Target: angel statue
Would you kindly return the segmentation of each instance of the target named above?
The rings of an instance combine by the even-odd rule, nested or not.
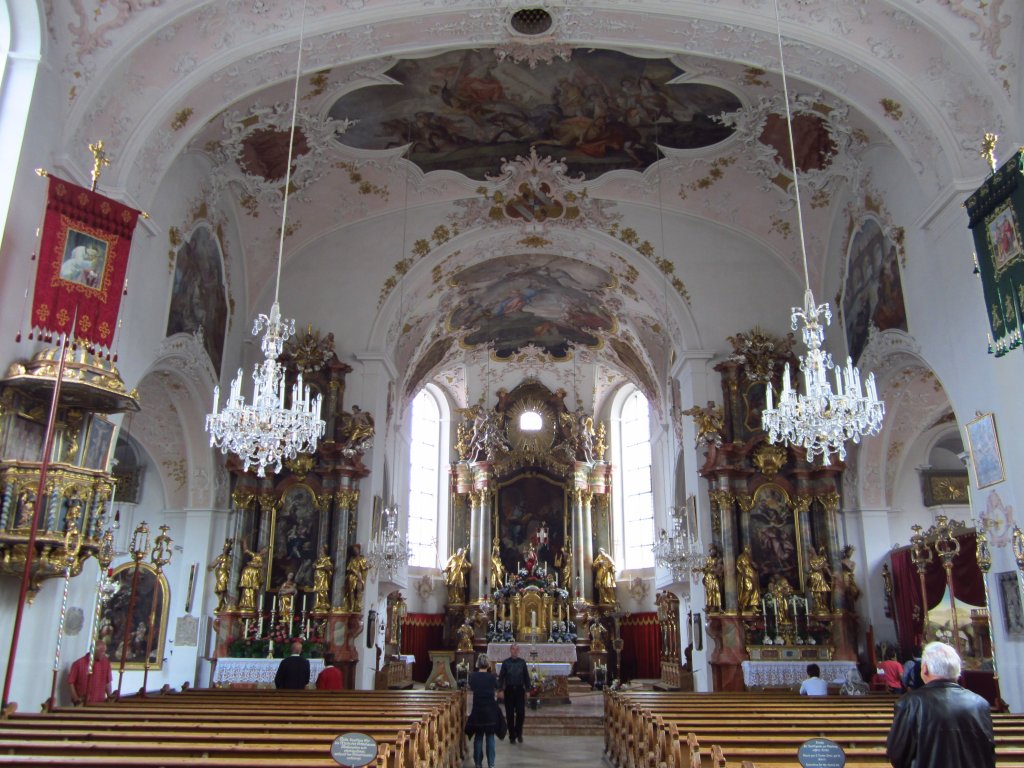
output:
[[[375,431],[374,419],[371,413],[364,411],[357,405],[353,405],[351,414],[342,410],[340,431],[338,438],[342,448],[342,453],[348,457],[364,452],[371,446]]]
[[[230,601],[229,588],[229,582],[232,565],[232,558],[233,540],[229,538],[225,542],[222,553],[210,564],[208,570],[214,572],[215,576],[214,592],[218,599],[215,614],[226,610],[229,606]]]
[[[697,406],[681,411],[682,415],[687,415],[693,417],[698,431],[696,443],[697,446],[714,444],[717,448],[722,446],[722,433],[724,429],[724,412],[722,407],[716,406],[714,401],[708,401],[707,406],[703,407]]]

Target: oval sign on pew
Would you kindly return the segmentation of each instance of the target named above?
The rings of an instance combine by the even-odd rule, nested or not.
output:
[[[377,756],[377,742],[369,735],[354,732],[340,735],[333,742],[331,748],[331,756],[338,763],[346,768],[362,768],[373,762]]]
[[[839,744],[827,738],[815,738],[805,741],[800,747],[798,753],[798,761],[803,768],[843,768],[846,761],[845,752]]]

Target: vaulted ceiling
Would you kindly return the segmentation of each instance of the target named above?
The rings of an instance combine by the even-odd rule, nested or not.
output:
[[[304,37],[286,252],[290,263],[327,275],[342,260],[350,271],[364,257],[384,276],[355,309],[371,317],[392,309],[359,344],[390,346],[411,387],[483,341],[503,360],[525,348],[561,361],[573,349],[590,350],[596,362],[660,381],[668,364],[664,349],[694,335],[686,321],[688,264],[677,243],[665,242],[663,216],[706,222],[768,255],[799,291],[803,278],[796,227],[774,5],[771,0],[637,0],[508,2],[495,0],[309,0],[304,16],[297,0],[45,0],[50,65],[64,88],[63,165],[87,177],[86,144],[101,136],[117,161],[106,173],[105,186],[145,208],[178,169],[200,167],[206,180],[195,198],[230,211],[245,238],[227,256],[231,306],[248,318],[273,291],[298,39]],[[813,286],[821,292],[846,246],[832,235],[866,199],[885,224],[888,204],[869,168],[881,156],[918,191],[920,218],[981,180],[978,145],[984,131],[1004,131],[1019,112],[1018,74],[1024,14],[1008,0],[778,0]],[[367,224],[400,237],[401,251],[355,255],[316,246]]]

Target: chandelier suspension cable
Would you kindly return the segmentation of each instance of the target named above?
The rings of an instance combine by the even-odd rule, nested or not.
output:
[[[832,314],[828,303],[816,304],[811,287],[799,183],[799,176],[785,62],[778,0],[774,0],[777,37],[790,157],[805,285],[803,307],[793,307],[790,325],[795,332],[803,322],[802,337],[808,352],[800,359],[800,369],[803,375],[805,393],[790,387],[790,363],[785,363],[779,400],[775,408],[770,375],[766,380],[765,407],[762,412],[762,426],[770,442],[795,445],[804,448],[808,463],[821,454],[823,464],[830,465],[830,453],[835,452],[842,461],[846,455],[846,439],[858,443],[863,436],[880,432],[885,404],[877,398],[874,374],[869,374],[862,385],[860,372],[848,355],[844,367],[835,366],[830,354],[823,349],[825,340],[824,327],[831,322]],[[836,390],[829,381],[827,369],[834,369]]]
[[[286,370],[279,360],[286,341],[296,332],[294,319],[282,319],[279,299],[295,137],[307,2],[303,1],[288,148],[273,304],[269,315],[259,314],[254,321],[252,333],[256,335],[265,330],[261,343],[264,361],[256,365],[252,376],[254,387],[252,404],[247,403],[242,393],[243,370],[239,368],[223,410],[219,412],[220,385],[214,387],[213,412],[206,417],[206,430],[210,433],[210,447],[219,447],[223,453],[233,452],[242,460],[244,472],[255,465],[257,477],[264,477],[269,465],[274,473],[281,471],[283,460],[294,459],[299,452],[313,453],[327,426],[321,417],[322,393],[311,397],[309,385],[304,385],[301,370],[292,388],[290,407],[286,407]]]

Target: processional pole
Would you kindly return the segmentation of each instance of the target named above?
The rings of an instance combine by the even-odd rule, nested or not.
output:
[[[932,527],[936,534],[936,538],[934,546],[941,560],[946,576],[947,589],[950,597],[951,619],[953,638],[953,644],[959,655],[961,652],[957,614],[952,575],[952,562],[960,551],[960,541],[953,535],[953,531],[962,525],[956,521],[949,521],[945,515],[937,515],[937,526]]]
[[[128,606],[124,618],[124,626],[121,655],[119,666],[119,679],[117,693],[117,697],[120,698],[125,667],[128,651],[129,641],[137,594],[137,587],[141,562],[149,552],[149,529],[144,520],[136,528],[133,534],[129,552],[135,563],[132,580]]]
[[[160,579],[163,567],[171,562],[173,551],[171,547],[173,541],[167,534],[169,526],[161,525],[159,535],[155,538],[154,545],[151,555],[151,561],[156,571],[150,610],[147,637],[143,684],[139,694],[145,697],[150,665],[150,656],[152,649],[153,634],[157,605],[157,600],[160,590]]]
[[[78,519],[80,515],[78,508],[73,506],[68,512],[66,520],[66,530],[64,548],[64,581],[60,614],[53,666],[50,696],[43,706],[46,711],[52,711],[55,707],[56,688],[65,626],[71,570],[75,563],[81,546],[82,537],[78,527]]]
[[[928,640],[928,624],[927,620],[928,606],[925,575],[928,566],[933,560],[932,550],[927,546],[921,525],[910,526],[914,532],[911,538],[911,548],[910,553],[912,562],[916,569],[919,576],[922,607],[922,644]]]
[[[993,671],[993,681],[995,685],[995,699],[992,706],[998,711],[1006,711],[1007,706],[1001,698],[997,660],[995,636],[991,628],[991,615],[989,590],[987,581],[988,575],[992,562],[991,551],[989,547],[987,537],[983,530],[976,530],[976,557],[979,568],[982,573],[982,580],[984,588],[986,609],[988,613],[988,633],[991,646],[991,652]]]

